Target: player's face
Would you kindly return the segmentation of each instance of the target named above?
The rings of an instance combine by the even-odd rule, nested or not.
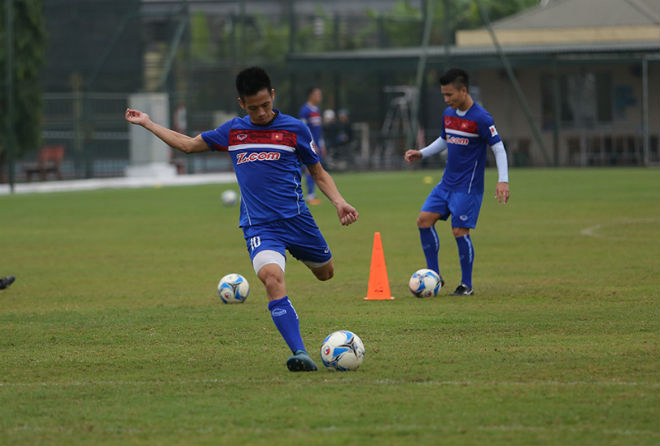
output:
[[[452,83],[447,85],[441,85],[441,91],[445,101],[449,107],[456,109],[463,110],[464,106],[467,102],[468,93],[466,88],[462,87],[458,90]]]
[[[275,114],[273,110],[274,90],[269,91],[265,88],[255,94],[238,99],[239,104],[248,114],[252,123],[258,125],[264,125],[269,123],[273,118]]]
[[[315,88],[312,92],[309,97],[309,102],[310,102],[315,105],[319,105],[322,101],[322,92],[319,88]]]

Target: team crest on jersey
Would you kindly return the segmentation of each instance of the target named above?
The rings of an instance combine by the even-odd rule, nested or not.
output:
[[[490,125],[492,126],[489,126],[489,131],[490,129],[491,136],[496,136],[498,133],[495,126],[494,125]]]

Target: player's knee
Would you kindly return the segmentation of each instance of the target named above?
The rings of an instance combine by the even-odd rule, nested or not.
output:
[[[432,227],[435,223],[435,219],[433,219],[428,216],[424,215],[419,215],[417,219],[417,224],[418,228],[428,228]]]
[[[276,263],[267,263],[269,264],[262,265],[257,272],[257,275],[267,289],[274,289],[283,286],[284,282],[284,273],[280,265]]]
[[[323,265],[312,265],[308,264],[308,265],[317,279],[321,281],[326,281],[331,279],[334,275],[334,265],[331,259],[329,262]]]
[[[451,229],[455,238],[458,238],[466,235],[469,234],[469,228],[461,228],[455,227]]]
[[[266,288],[270,288],[277,287],[283,284],[284,280],[283,276],[276,274],[264,274],[260,277]]]
[[[268,295],[270,295],[278,290],[284,286],[284,282],[283,278],[274,274],[263,274],[259,276],[259,277],[263,284],[266,290]]]
[[[315,272],[316,277],[321,281],[326,281],[331,279],[334,275],[334,270],[333,268],[329,268],[327,269],[322,270],[324,271]]]

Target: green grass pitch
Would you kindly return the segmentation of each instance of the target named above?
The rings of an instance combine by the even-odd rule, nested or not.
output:
[[[18,281],[0,293],[0,444],[111,444],[408,445],[412,444],[571,445],[657,445],[660,441],[660,176],[657,169],[512,170],[511,202],[504,207],[493,200],[496,171],[486,171],[487,187],[478,228],[471,233],[475,246],[474,297],[454,298],[447,296],[461,280],[456,248],[448,222],[438,222],[441,270],[448,283],[437,298],[415,299],[406,288],[409,276],[424,264],[415,222],[420,205],[441,174],[438,170],[334,175],[341,192],[360,212],[359,223],[342,228],[329,201],[311,209],[333,251],[337,273],[330,282],[318,282],[302,264],[290,260],[287,266],[288,291],[299,315],[305,343],[320,365],[318,351],[324,336],[337,329],[354,330],[364,341],[367,357],[358,372],[290,374],[284,364],[289,352],[270,319],[263,288],[252,270],[237,219],[238,207],[222,207],[219,194],[230,186],[204,186],[0,196],[0,275],[15,274]],[[374,232],[381,232],[393,301],[365,302]],[[230,272],[243,273],[253,287],[243,305],[223,305],[214,290],[220,277]]]

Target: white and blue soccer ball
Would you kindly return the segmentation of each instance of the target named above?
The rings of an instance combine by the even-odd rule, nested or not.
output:
[[[420,298],[436,296],[442,286],[442,282],[439,275],[435,271],[428,269],[421,269],[412,274],[409,283],[409,288],[413,295]]]
[[[225,276],[219,281],[217,289],[218,290],[218,294],[223,303],[227,304],[240,303],[244,302],[248,296],[250,291],[250,286],[247,280],[241,274],[233,273]]]
[[[352,332],[347,330],[341,330],[332,333],[326,337],[321,346],[321,357],[323,365],[330,370],[345,371],[352,371],[357,370],[364,360],[365,352],[364,346],[360,338]]]
[[[228,206],[232,206],[236,204],[238,200],[239,196],[237,192],[232,189],[228,189],[223,192],[221,196],[221,200],[223,205]]]

